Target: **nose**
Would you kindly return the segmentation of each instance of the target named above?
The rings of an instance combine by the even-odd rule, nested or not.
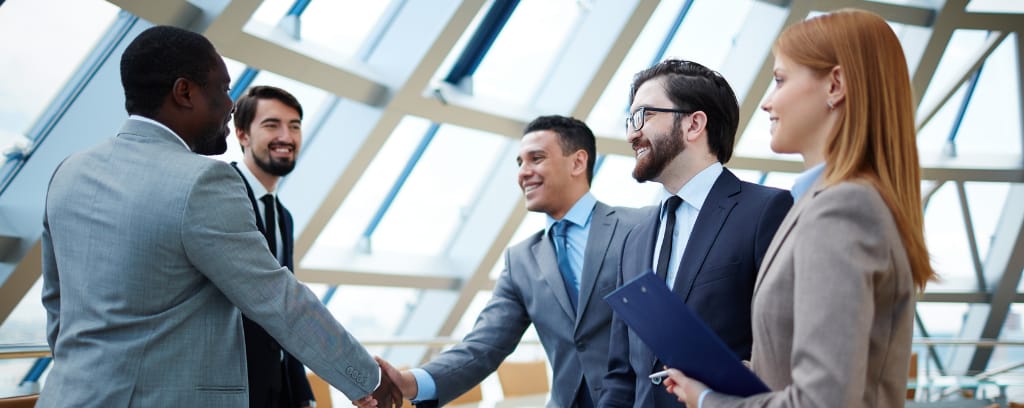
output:
[[[634,130],[631,126],[627,126],[626,133],[627,131],[627,141],[631,144],[635,143],[639,139],[642,134],[640,130]]]

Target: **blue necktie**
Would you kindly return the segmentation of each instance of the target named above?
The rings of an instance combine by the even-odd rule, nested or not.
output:
[[[578,283],[575,275],[572,269],[568,252],[567,229],[570,223],[568,220],[560,220],[553,224],[551,229],[552,237],[555,247],[558,266],[566,286],[566,290],[572,304],[574,311],[577,307],[578,299]]]

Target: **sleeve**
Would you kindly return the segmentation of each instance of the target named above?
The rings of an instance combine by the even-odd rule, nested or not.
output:
[[[792,356],[790,361],[793,383],[784,389],[743,399],[716,393],[708,394],[704,407],[748,407],[859,406],[864,393],[868,357],[869,341],[874,312],[874,280],[876,276],[889,270],[891,244],[878,231],[879,225],[893,222],[880,198],[870,187],[858,186],[851,188],[849,184],[834,187],[821,193],[801,216],[800,223],[790,236],[794,250],[794,334]]]
[[[371,393],[378,384],[380,372],[371,355],[336,320],[314,295],[271,255],[262,234],[256,228],[254,215],[240,177],[227,164],[218,162],[206,167],[198,176],[189,193],[182,218],[182,242],[190,262],[203,274],[244,314],[262,327],[288,351],[353,401]]]
[[[486,378],[490,373],[494,372],[501,363],[518,345],[525,331],[532,322],[520,293],[512,277],[513,273],[510,258],[514,252],[506,249],[505,266],[495,286],[492,297],[479,315],[471,332],[464,337],[461,343],[446,351],[422,367],[436,381],[438,401],[442,406],[461,395]]]
[[[624,321],[617,316],[613,315],[610,331],[608,369],[603,381],[599,406],[627,407],[633,406],[635,393],[636,375],[630,362],[630,356],[628,332],[628,328]],[[624,282],[622,260],[631,258],[624,253],[619,257],[620,262],[616,279],[616,287],[621,287]],[[623,242],[629,242],[630,237],[635,229],[628,232]],[[621,251],[625,252],[625,245]]]
[[[46,313],[46,319],[47,341],[51,351],[53,353],[60,326],[60,282],[57,263],[55,258],[48,220],[45,214],[43,223],[44,227],[41,240],[42,270],[43,283],[42,290],[42,303]]]

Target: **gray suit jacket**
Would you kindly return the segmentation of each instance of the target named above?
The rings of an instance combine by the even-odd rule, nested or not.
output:
[[[571,407],[585,375],[593,402],[598,400],[606,367],[610,324],[612,311],[602,298],[615,288],[618,259],[625,235],[634,224],[652,212],[652,208],[638,209],[610,207],[598,201],[593,210],[590,230],[584,256],[578,310],[574,313],[558,268],[553,245],[548,236],[541,231],[507,249],[505,256],[505,267],[493,290],[493,296],[479,316],[472,331],[456,346],[444,352],[423,367],[436,381],[439,402],[442,406],[487,378],[518,345],[525,330],[533,323],[553,369],[553,382],[549,407]]]
[[[365,396],[376,387],[380,373],[374,360],[322,305],[317,298],[271,255],[258,228],[241,178],[228,164],[191,153],[175,135],[150,123],[129,119],[115,138],[66,159],[53,174],[47,196],[43,238],[43,304],[47,313],[47,339],[55,360],[39,402],[40,406],[151,407],[155,406],[248,407],[245,352],[240,310],[257,322],[304,363],[352,399]]]
[[[903,407],[904,403],[913,329],[915,289],[906,252],[891,213],[876,190],[867,184],[847,182],[806,194],[786,217],[768,251],[754,292],[752,368],[774,392],[758,395],[745,400],[713,393],[706,398],[703,407]]]

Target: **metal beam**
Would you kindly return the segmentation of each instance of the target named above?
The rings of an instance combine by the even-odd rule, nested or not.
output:
[[[947,0],[939,12],[932,27],[932,33],[926,45],[916,72],[912,73],[912,85],[915,92],[915,106],[919,105],[922,95],[928,88],[933,78],[938,65],[956,28],[967,4],[967,0]]]
[[[41,274],[41,241],[37,241],[25,255],[6,279],[0,283],[0,323],[5,321],[21,301],[30,288],[38,281]]]
[[[1013,301],[1017,298],[1017,290],[1024,267],[1024,184],[1014,184],[1010,187],[988,256],[984,265],[986,278],[992,290],[992,298],[987,308],[982,305],[973,305],[968,308],[968,316],[961,337],[998,338]],[[966,368],[968,375],[984,371],[988,364],[992,354],[992,349],[974,349],[967,366],[963,368],[963,358],[958,361],[961,366],[953,366],[953,370]]]
[[[975,55],[962,60],[961,68],[951,81],[941,86],[932,84],[931,94],[940,95],[938,99],[924,107],[918,106],[918,115],[916,127],[919,132],[932,119],[964,83],[968,81],[997,47],[1007,36],[1009,32],[993,32],[986,39],[984,46],[977,50]],[[919,88],[918,93],[922,94],[922,99],[925,90]],[[957,62],[950,61],[946,63],[952,64]]]

